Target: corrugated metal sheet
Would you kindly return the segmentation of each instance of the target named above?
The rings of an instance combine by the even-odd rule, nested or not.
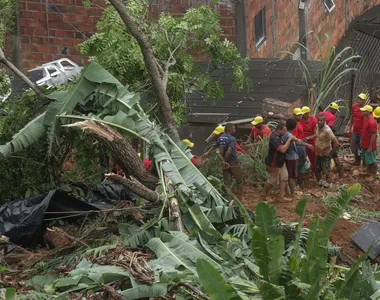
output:
[[[352,47],[355,53],[363,57],[360,61],[353,63],[353,67],[357,68],[359,72],[355,74],[353,90],[353,96],[354,100],[359,93],[363,92],[369,94],[371,102],[376,102],[375,96],[380,86],[380,24],[378,21],[380,13],[380,7],[376,7],[354,21],[337,47],[338,52],[345,47]],[[342,135],[344,132],[344,128],[348,121],[350,114],[350,108],[349,106],[351,94],[351,74],[342,80],[340,88],[333,92],[330,98],[322,105],[325,107],[332,101],[338,99],[344,100],[343,103],[345,106],[337,116],[336,127],[336,133]]]
[[[229,121],[248,118],[252,118],[256,115],[260,114],[262,101],[266,98],[274,98],[283,101],[292,103],[301,97],[305,101],[307,101],[307,87],[303,78],[303,73],[298,61],[290,60],[254,59],[249,62],[249,71],[246,73],[253,87],[248,91],[236,92],[232,90],[232,80],[229,74],[231,74],[231,69],[220,70],[213,73],[212,77],[222,83],[224,87],[224,98],[213,103],[205,100],[202,94],[195,92],[187,96],[188,116],[188,122],[205,123],[218,123],[223,121],[226,115],[229,115]],[[320,73],[322,67],[322,63],[307,61],[305,63],[310,73],[310,77],[315,81]],[[214,113],[224,114],[219,117]]]

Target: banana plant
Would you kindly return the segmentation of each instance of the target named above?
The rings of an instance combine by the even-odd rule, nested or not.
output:
[[[175,187],[175,191],[180,200],[184,215],[190,215],[187,219],[187,227],[197,228],[202,231],[208,232],[210,236],[215,236],[216,230],[211,223],[221,223],[232,219],[232,213],[227,199],[223,198],[219,192],[190,161],[192,155],[183,142],[175,143],[160,125],[150,121],[148,116],[139,105],[140,95],[129,91],[128,86],[123,85],[101,66],[93,62],[84,71],[75,84],[68,90],[57,91],[47,96],[53,101],[47,108],[46,112],[29,123],[14,136],[12,140],[5,145],[1,146],[0,151],[4,156],[22,150],[31,145],[44,135],[48,135],[50,143],[50,149],[51,153],[57,143],[62,125],[69,123],[76,122],[77,126],[82,123],[76,121],[101,121],[117,130],[127,138],[134,137],[142,140],[150,145],[159,174],[163,173],[168,177]]]

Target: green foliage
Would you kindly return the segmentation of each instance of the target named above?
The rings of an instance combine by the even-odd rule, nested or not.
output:
[[[199,278],[208,295],[210,296],[211,300],[225,299],[227,300],[235,298],[237,295],[233,288],[229,285],[227,283],[216,269],[207,261],[203,259],[198,259],[196,265]],[[236,298],[239,299],[239,297]]]
[[[15,1],[9,0],[0,0],[0,47],[4,47],[4,42],[5,33],[11,31],[12,31],[15,19]]]
[[[50,180],[48,166],[45,159],[46,157],[47,145],[46,140],[35,140],[36,144],[26,150],[24,150],[15,155],[4,157],[0,154],[0,177],[2,180],[0,187],[0,204],[12,199],[20,197],[25,197],[26,192],[31,195],[37,194],[40,189],[48,188],[49,184],[45,186]],[[27,90],[22,96],[10,98],[5,102],[0,104],[0,108],[7,110],[7,115],[0,117],[0,144],[3,144],[12,137],[13,134],[24,127],[27,123],[38,115],[44,110],[46,103]],[[20,133],[20,142],[15,145],[22,145],[23,137]],[[38,172],[39,176],[35,176]]]
[[[211,79],[208,75],[214,70],[221,69],[226,66],[232,67],[233,89],[241,90],[249,85],[245,73],[248,67],[247,60],[241,57],[235,45],[223,37],[220,25],[220,16],[207,6],[189,9],[181,18],[162,13],[156,21],[148,21],[147,16],[147,7],[143,0],[127,1],[127,8],[148,37],[163,77],[168,67],[167,79],[167,92],[171,103],[177,125],[184,121],[184,115],[186,107],[184,100],[189,89],[205,93],[205,98],[212,100],[219,100],[223,95],[223,88],[219,81]],[[78,46],[82,53],[90,56],[109,71],[124,84],[129,84],[131,90],[142,92],[143,97],[155,103],[155,98],[149,81],[140,49],[136,41],[128,32],[116,11],[111,7],[107,7],[97,25],[98,32]],[[206,57],[210,58],[209,68],[201,70],[193,53],[200,57]]]
[[[324,67],[318,79],[317,87],[314,91],[314,98],[315,100],[313,110],[314,115],[319,112],[319,107],[326,110],[331,101],[331,99],[341,87],[347,85],[347,81],[351,74],[359,70],[352,66],[354,61],[361,58],[359,55],[355,55],[354,51],[351,47],[347,47],[337,53],[335,47],[331,45],[330,38],[326,33],[325,36],[327,43],[323,43],[315,32],[309,32],[316,40],[319,46],[319,53],[311,53],[310,50],[300,43],[295,43],[300,47],[304,48],[308,52],[309,56],[324,63]],[[300,60],[298,60],[299,65],[303,73],[303,77],[307,85],[310,87],[312,86],[312,79],[310,75],[310,72],[305,64]],[[348,104],[348,98],[335,101],[340,105],[347,106]],[[323,57],[326,48],[328,54],[326,58]],[[291,52],[287,54],[293,55]],[[349,118],[348,114],[345,118]]]

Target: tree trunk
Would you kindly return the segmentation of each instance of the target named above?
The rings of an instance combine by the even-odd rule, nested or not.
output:
[[[156,202],[160,199],[159,198],[158,194],[154,191],[149,189],[134,178],[133,177],[127,178],[125,178],[119,175],[115,174],[106,174],[105,177],[106,177],[117,182],[131,190],[132,192],[141,197],[151,202]]]
[[[41,98],[43,99],[47,99],[46,95],[33,83],[29,80],[29,78],[24,75],[21,71],[8,60],[5,57],[3,50],[0,47],[0,62],[2,62],[4,64],[22,80]]]
[[[69,126],[79,127],[92,136],[105,146],[111,153],[111,155],[114,160],[121,168],[127,176],[131,175],[137,179],[150,189],[154,190],[157,185],[158,179],[146,170],[142,161],[138,156],[136,151],[128,140],[122,137],[121,134],[113,130],[109,126],[97,121],[86,121],[75,123]]]
[[[109,0],[120,16],[126,27],[133,37],[135,38],[139,45],[142,53],[147,71],[155,93],[157,98],[157,101],[162,118],[161,120],[164,126],[168,128],[169,134],[174,141],[179,141],[179,136],[174,121],[171,107],[169,99],[166,93],[166,86],[157,66],[153,51],[147,36],[139,27],[137,23],[129,13],[123,3],[119,0]]]

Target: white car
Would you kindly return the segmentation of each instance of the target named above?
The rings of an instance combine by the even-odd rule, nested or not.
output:
[[[66,58],[63,58],[58,60],[43,64],[42,65],[28,71],[30,72],[38,70],[42,70],[43,74],[43,78],[35,82],[39,86],[45,86],[48,88],[63,84],[67,84],[69,80],[70,80],[74,77],[78,76],[83,68],[77,65],[77,64]]]

